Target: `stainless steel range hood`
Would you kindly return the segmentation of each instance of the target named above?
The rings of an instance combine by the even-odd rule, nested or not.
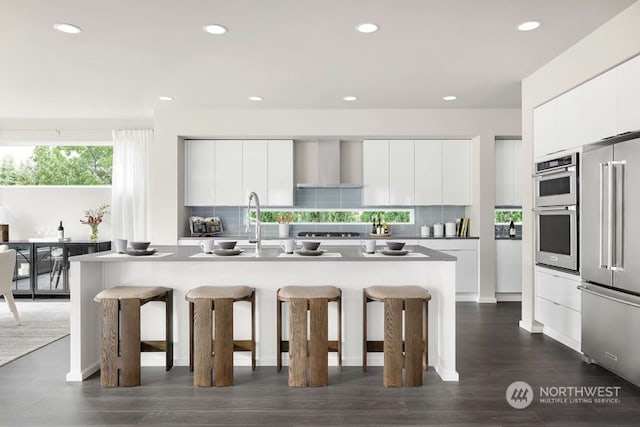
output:
[[[305,174],[307,182],[296,183],[297,188],[361,188],[362,184],[342,183],[340,170],[341,166],[341,153],[340,140],[323,140],[313,142],[308,154],[311,160],[307,160],[306,165],[298,163],[296,167],[307,167],[312,172]]]

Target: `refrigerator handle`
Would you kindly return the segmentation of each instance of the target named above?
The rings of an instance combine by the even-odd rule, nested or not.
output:
[[[608,186],[607,227],[608,232],[607,239],[607,265],[609,269],[613,269],[614,235],[615,226],[614,219],[615,188],[614,171],[614,165],[612,161],[607,162],[608,170]]]
[[[604,175],[605,167],[607,167],[607,162],[603,162],[599,164],[600,169],[599,172],[599,187],[600,191],[599,204],[599,248],[598,252],[599,256],[599,267],[601,268],[608,269],[608,265],[604,264],[603,246],[604,228],[605,227],[604,220]]]
[[[615,218],[615,255],[614,262],[612,266],[612,270],[621,270],[625,267],[623,266],[624,254],[624,217],[623,213],[624,199],[624,180],[625,166],[626,162],[624,161],[616,161],[612,162],[615,174]],[[618,168],[620,171],[620,175],[618,175]],[[618,177],[620,177],[620,181],[618,183]]]

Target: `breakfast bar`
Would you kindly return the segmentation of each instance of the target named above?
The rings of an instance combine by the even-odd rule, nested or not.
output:
[[[189,366],[189,346],[188,305],[184,298],[187,291],[199,286],[249,286],[256,289],[256,362],[258,366],[276,366],[276,291],[285,286],[331,285],[341,289],[343,301],[343,366],[358,366],[362,365],[362,288],[383,285],[390,286],[417,285],[428,289],[432,297],[429,303],[428,363],[444,381],[457,381],[456,354],[455,257],[421,246],[408,246],[409,253],[403,256],[387,256],[381,253],[365,254],[360,246],[326,246],[321,256],[304,256],[284,253],[280,248],[267,248],[244,247],[242,253],[234,256],[222,256],[205,253],[198,247],[184,246],[155,246],[156,253],[146,256],[135,256],[110,252],[83,255],[71,258],[70,292],[71,296],[71,358],[67,381],[82,381],[100,369],[100,331],[101,307],[93,298],[102,290],[118,285],[162,286],[173,289],[173,325],[174,365]],[[142,307],[141,337],[155,340],[164,333],[164,307],[154,301]],[[237,303],[234,307],[234,339],[244,339],[250,332],[250,306]],[[370,339],[381,339],[383,332],[382,304],[371,304],[367,334]],[[164,355],[143,353],[142,366],[164,366]],[[236,353],[233,360],[236,366],[248,366],[252,363],[248,354]],[[382,365],[382,354],[369,354],[368,366]],[[336,331],[335,316],[329,308],[329,331]],[[329,365],[337,365],[336,355],[329,356]]]

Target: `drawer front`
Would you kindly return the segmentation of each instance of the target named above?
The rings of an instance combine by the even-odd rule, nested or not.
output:
[[[419,244],[426,247],[436,250],[477,250],[477,240],[473,239],[421,239]]]
[[[536,296],[562,305],[581,313],[581,293],[577,288],[580,282],[569,280],[565,278],[537,271],[536,274]]]
[[[557,333],[578,343],[581,341],[581,313],[543,298],[536,298],[535,318],[547,328],[551,329]]]

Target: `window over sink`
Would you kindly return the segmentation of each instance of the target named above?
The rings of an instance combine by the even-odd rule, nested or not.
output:
[[[266,224],[272,223],[319,224],[367,224],[371,223],[375,220],[389,224],[414,224],[415,215],[413,209],[391,209],[383,210],[357,209],[292,209],[294,210],[263,209],[261,213],[261,221]],[[251,218],[255,219],[255,211],[250,212]]]

